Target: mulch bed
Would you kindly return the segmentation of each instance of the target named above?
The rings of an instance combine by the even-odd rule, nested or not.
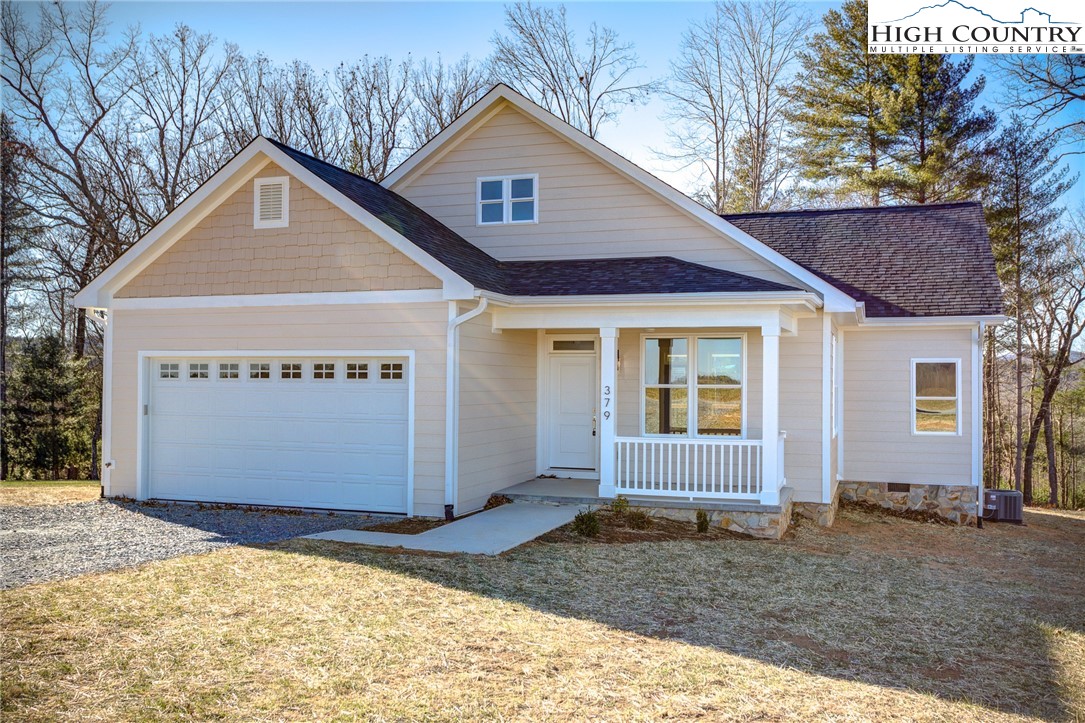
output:
[[[694,522],[680,521],[657,517],[651,517],[651,526],[646,529],[632,529],[627,525],[623,516],[616,515],[605,509],[596,510],[600,520],[600,533],[593,538],[574,533],[572,523],[560,527],[537,538],[536,542],[547,543],[615,544],[690,540],[694,541],[748,539],[755,539],[747,535],[726,530],[717,526],[710,526],[707,532],[699,533]]]

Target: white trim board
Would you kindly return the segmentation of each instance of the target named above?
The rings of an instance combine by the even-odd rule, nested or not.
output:
[[[456,120],[390,173],[381,184],[393,190],[407,186],[447,151],[443,147],[450,141],[457,143],[484,123],[483,116],[490,117],[506,103],[577,147],[582,149],[617,172],[648,190],[672,206],[684,212],[702,224],[744,247],[756,255],[822,295],[830,311],[855,311],[855,300],[808,270],[726,221],[627,159],[559,119],[505,84],[498,84]]]
[[[444,302],[443,292],[439,289],[422,289],[418,290],[296,293],[169,297],[113,298],[112,309],[120,310],[222,308],[242,308],[288,306],[331,305],[398,304]]]

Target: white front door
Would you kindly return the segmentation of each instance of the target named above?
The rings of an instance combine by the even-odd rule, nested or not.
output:
[[[562,469],[597,470],[597,442],[594,419],[596,401],[597,357],[593,354],[550,354],[549,413],[549,468]]]

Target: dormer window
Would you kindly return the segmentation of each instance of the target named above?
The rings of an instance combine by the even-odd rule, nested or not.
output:
[[[478,202],[477,221],[478,225],[528,223],[536,223],[538,219],[537,208],[538,175],[525,175],[519,176],[478,178],[477,193]]]
[[[288,199],[289,181],[288,177],[277,177],[273,178],[259,178],[254,180],[254,228],[275,228],[288,226],[289,203]]]

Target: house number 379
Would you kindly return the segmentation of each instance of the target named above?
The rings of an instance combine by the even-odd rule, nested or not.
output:
[[[608,385],[603,386],[603,396],[602,400],[603,404],[603,411],[602,415],[604,419],[609,419],[611,416],[611,410],[609,409],[612,399],[612,388]]]

